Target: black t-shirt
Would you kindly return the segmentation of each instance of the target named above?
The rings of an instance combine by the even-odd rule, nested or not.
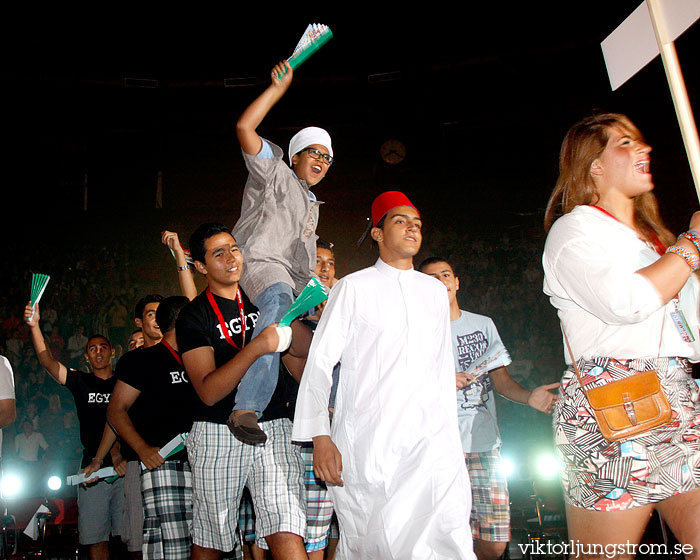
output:
[[[280,364],[278,380],[275,392],[270,403],[264,412],[260,420],[263,421],[275,418],[287,418],[293,421],[298,391],[299,389],[299,384],[291,374],[282,359]]]
[[[83,458],[80,467],[86,467],[96,455],[106,423],[106,411],[116,380],[115,375],[107,379],[102,379],[92,374],[82,372],[69,368],[67,372],[65,387],[72,393],[76,406],[80,429],[80,438],[83,448]],[[111,457],[109,453],[104,459],[103,466],[112,466]]]
[[[177,341],[181,354],[200,347],[213,347],[215,366],[219,367],[234,357],[240,351],[228,343],[224,335],[218,319],[207,298],[206,292],[203,292],[181,310],[176,325]],[[230,393],[212,406],[207,406],[197,397],[192,420],[225,424],[235,404],[236,388]],[[236,300],[231,300],[212,294],[228,327],[231,338],[240,348],[242,341],[241,324],[239,308]],[[289,416],[286,399],[279,386],[260,420],[270,420]],[[245,343],[250,342],[259,315],[258,311],[241,289],[245,320]]]
[[[144,371],[143,360],[143,352],[147,349],[140,347],[129,351],[120,358],[116,365],[115,372],[117,379],[120,379],[130,371]],[[138,423],[144,417],[145,412],[139,398],[136,400],[129,409],[129,416],[133,424]],[[135,461],[139,459],[137,453],[124,441],[120,437],[120,451],[123,458],[127,461]]]
[[[141,392],[134,404],[139,403],[139,412],[134,418],[129,409],[129,415],[137,432],[151,446],[162,447],[180,433],[189,432],[192,424],[192,407],[196,396],[182,365],[164,344],[160,343],[156,345],[142,350],[139,360],[132,362],[133,367],[126,368],[119,370],[118,379]],[[187,459],[184,450],[169,458],[169,460]]]

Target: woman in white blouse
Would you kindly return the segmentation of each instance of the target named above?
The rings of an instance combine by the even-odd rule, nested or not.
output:
[[[564,355],[569,366],[562,380],[562,395],[554,412],[555,440],[565,466],[563,477],[570,539],[581,545],[579,554],[602,553],[594,544],[623,556],[633,556],[653,509],[657,509],[680,542],[700,550],[700,413],[697,384],[691,379],[689,360],[700,360],[700,333],[698,329],[698,280],[693,273],[700,265],[700,212],[693,215],[689,230],[676,239],[664,225],[658,213],[650,167],[650,148],[627,116],[616,114],[598,114],[580,121],[569,130],[560,149],[560,175],[548,204],[544,225],[549,230],[543,260],[545,275],[544,290],[558,314],[587,390],[647,370],[656,370],[673,411],[671,422],[623,442],[613,443],[602,436],[574,372],[568,350]]]

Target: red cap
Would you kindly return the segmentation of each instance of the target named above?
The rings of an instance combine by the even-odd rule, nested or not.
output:
[[[387,213],[391,209],[401,206],[408,206],[414,208],[418,212],[417,208],[415,206],[404,193],[397,191],[388,191],[379,195],[372,204],[371,210],[373,227],[376,227],[378,223]]]

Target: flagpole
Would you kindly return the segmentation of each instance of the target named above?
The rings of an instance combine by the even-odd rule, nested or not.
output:
[[[676,52],[674,42],[669,40],[661,6],[659,0],[646,0],[659,49],[668,81],[688,158],[697,195],[700,201],[700,143],[696,126],[680,66]]]

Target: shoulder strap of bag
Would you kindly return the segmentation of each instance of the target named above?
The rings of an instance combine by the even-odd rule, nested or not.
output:
[[[574,358],[573,353],[571,349],[569,341],[564,328],[563,323],[561,323],[561,327],[567,349],[573,365],[574,371],[579,383],[579,385],[584,392],[587,393],[587,389],[583,383],[577,363],[576,359]]]
[[[585,393],[587,393],[587,389],[583,383],[577,363],[577,362],[573,355],[568,338],[564,329],[563,322],[560,321],[562,332],[564,336],[564,340],[570,357],[572,362],[573,367],[580,386]],[[662,340],[666,314],[664,304],[664,312],[662,322],[659,345],[657,352],[657,361],[660,356],[660,352]]]

